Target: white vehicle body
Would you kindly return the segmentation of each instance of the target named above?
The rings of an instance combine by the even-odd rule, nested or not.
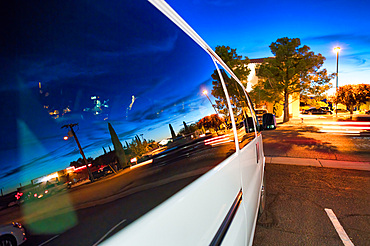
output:
[[[104,245],[215,245],[252,245],[259,207],[264,170],[265,160],[263,152],[262,137],[261,133],[257,133],[256,138],[241,149],[236,141],[236,152],[216,167],[160,205],[102,244]],[[235,80],[240,81],[217,55],[182,18],[168,5],[163,1],[149,1],[184,31],[208,53],[216,63],[229,72]],[[233,120],[234,136],[237,141],[237,131]]]
[[[18,223],[14,223],[0,226],[0,242],[5,244],[1,244],[3,245],[10,245],[5,243],[9,242],[13,242],[12,243],[16,242],[15,246],[16,245],[19,245],[26,241],[26,234],[24,228]],[[2,240],[6,240],[6,242],[4,241]]]
[[[17,212],[32,232],[28,241],[33,244],[33,236],[52,235],[50,245],[164,245],[252,245],[258,214],[263,210],[264,170],[265,165],[261,129],[245,87],[215,51],[163,0],[111,1],[77,1],[50,1],[43,3],[26,1],[24,5],[9,1],[9,15],[4,16],[4,31],[15,30],[6,34],[2,59],[9,63],[0,73],[5,79],[0,95],[4,99],[1,107],[3,138],[1,150],[6,178],[0,176],[1,185],[10,189],[55,172],[63,185],[53,184],[49,186],[31,185],[24,187],[24,201]],[[71,180],[87,180],[76,185],[65,188]],[[108,165],[115,172],[108,176],[102,175]],[[74,139],[61,140],[65,134],[73,135]],[[4,223],[8,216],[2,216]]]

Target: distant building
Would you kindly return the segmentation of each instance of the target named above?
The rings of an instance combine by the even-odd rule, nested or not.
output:
[[[252,87],[258,83],[258,78],[256,75],[256,67],[261,64],[263,63],[263,61],[267,58],[257,58],[255,59],[250,59],[250,64],[249,62],[248,67],[251,71],[248,77],[247,90],[249,93],[252,89]],[[299,117],[300,113],[300,108],[299,110],[300,102],[300,96],[299,92],[289,96],[289,115],[294,118]],[[260,105],[255,105],[254,104],[255,108],[260,108],[267,109],[269,113],[273,113],[273,104],[268,102],[261,102]],[[281,102],[282,104],[285,102]],[[268,57],[271,58],[273,57]]]

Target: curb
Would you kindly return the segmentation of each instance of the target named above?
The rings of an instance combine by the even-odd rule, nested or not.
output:
[[[370,162],[362,162],[340,161],[336,160],[314,159],[298,158],[288,157],[277,157],[265,156],[266,164],[277,164],[288,165],[309,166],[329,168],[333,168],[346,169],[366,171],[370,171]]]

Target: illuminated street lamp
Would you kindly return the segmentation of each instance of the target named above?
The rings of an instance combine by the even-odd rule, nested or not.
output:
[[[338,92],[338,66],[340,47],[336,47],[335,46],[334,51],[336,54],[337,67],[336,68],[336,99],[335,104],[336,116],[337,118],[337,104],[338,94],[337,96]]]
[[[208,95],[208,91],[207,90],[203,90],[203,95],[205,95],[207,97],[215,111],[218,116],[218,113],[214,105],[211,101]]]

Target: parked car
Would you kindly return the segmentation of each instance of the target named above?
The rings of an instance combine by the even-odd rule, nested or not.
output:
[[[256,115],[258,120],[259,124],[262,125],[262,119],[264,114],[268,113],[269,112],[265,109],[256,109],[255,112]]]
[[[324,114],[329,115],[333,113],[330,110],[328,111],[324,109],[320,108],[311,107],[310,109],[304,110],[303,114],[307,114],[311,115],[314,114]]]
[[[4,18],[4,31],[20,27],[16,32],[10,32],[2,44],[2,59],[7,61],[6,69],[2,69],[1,115],[6,116],[2,129],[10,129],[2,137],[2,161],[12,168],[2,171],[8,174],[6,180],[16,186],[52,172],[62,177],[69,175],[67,180],[90,177],[91,181],[59,195],[23,204],[25,213],[31,213],[32,230],[43,235],[62,235],[53,238],[52,245],[221,245],[252,245],[257,218],[263,213],[265,194],[264,176],[265,162],[261,130],[246,89],[234,73],[203,39],[163,0],[138,1],[67,1],[26,2],[24,6],[16,1],[9,1],[12,10]],[[72,161],[81,162],[91,157],[104,165],[112,163],[120,169],[114,177],[94,181],[89,165],[65,169]],[[274,129],[277,124],[273,115],[264,114],[266,128]],[[148,156],[147,160],[131,165],[130,158]],[[64,133],[75,138],[67,143],[61,140]],[[159,144],[162,139],[172,139],[164,145]]]
[[[23,226],[19,223],[13,222],[13,223],[0,226],[0,245],[5,246],[15,246],[20,245],[26,241],[27,240],[26,233],[26,232]]]
[[[320,107],[320,109],[325,111],[328,112],[332,113],[332,112],[329,107]]]
[[[339,107],[336,111],[335,109],[334,112],[341,113],[349,113],[350,111],[346,109],[339,109]]]

